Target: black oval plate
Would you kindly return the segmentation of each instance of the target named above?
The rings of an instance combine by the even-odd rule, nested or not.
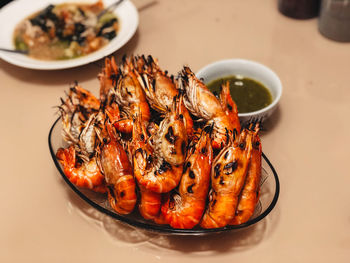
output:
[[[262,153],[263,160],[262,165],[262,181],[260,199],[253,216],[248,222],[238,225],[231,225],[221,228],[209,229],[205,229],[198,227],[191,229],[174,229],[167,225],[160,225],[143,219],[136,210],[129,215],[120,215],[114,212],[113,210],[106,201],[106,196],[103,194],[97,194],[88,190],[79,188],[72,184],[65,175],[60,164],[56,158],[56,154],[58,147],[63,147],[63,140],[61,135],[62,127],[59,117],[51,127],[48,138],[49,147],[52,158],[59,172],[66,183],[74,192],[95,209],[111,217],[134,227],[146,230],[165,234],[186,235],[203,235],[213,233],[217,233],[235,230],[245,228],[258,222],[268,215],[276,205],[279,196],[280,186],[278,176],[273,166],[264,153]]]

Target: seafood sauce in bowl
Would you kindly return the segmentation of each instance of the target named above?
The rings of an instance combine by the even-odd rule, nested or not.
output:
[[[260,195],[259,200],[255,208],[254,213],[250,219],[245,223],[237,225],[229,225],[219,228],[205,229],[198,226],[191,229],[183,229],[173,228],[168,225],[157,224],[149,220],[144,219],[139,213],[136,207],[133,212],[127,215],[122,215],[115,212],[108,201],[106,194],[98,193],[88,189],[78,187],[71,182],[65,174],[63,169],[55,154],[60,147],[67,147],[67,143],[62,139],[62,121],[59,117],[53,124],[49,132],[48,141],[50,153],[53,161],[60,175],[68,186],[68,191],[73,191],[93,208],[121,222],[133,227],[144,230],[169,235],[187,235],[191,236],[196,235],[204,235],[232,231],[249,227],[259,222],[269,214],[275,206],[279,196],[280,188],[278,176],[273,166],[265,154],[262,152],[262,168],[260,186]]]
[[[215,62],[208,65],[199,70],[196,75],[199,78],[206,84],[211,91],[216,92],[220,89],[221,84],[227,81],[230,83],[230,87],[231,95],[237,105],[238,111],[238,115],[242,123],[246,123],[254,120],[263,121],[271,115],[276,108],[282,94],[282,85],[278,76],[269,68],[259,63],[253,61],[242,59],[229,59]]]

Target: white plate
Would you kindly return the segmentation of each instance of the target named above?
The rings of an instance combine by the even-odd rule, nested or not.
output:
[[[0,58],[12,64],[26,68],[45,70],[51,70],[69,68],[80,66],[100,59],[111,54],[126,44],[136,31],[139,19],[137,10],[133,4],[128,0],[124,0],[114,11],[120,22],[120,30],[115,38],[102,48],[90,54],[78,58],[59,61],[46,61],[34,59],[24,55],[0,51]],[[16,0],[0,9],[0,47],[10,49],[14,49],[13,38],[13,33],[17,24],[30,15],[46,7],[50,4],[55,4],[71,2],[78,2],[73,0]],[[106,7],[117,0],[104,0],[103,2]],[[84,0],[83,3],[93,3],[98,0]]]

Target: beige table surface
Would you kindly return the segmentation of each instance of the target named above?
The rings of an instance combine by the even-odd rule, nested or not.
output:
[[[140,14],[140,24],[135,36],[121,49],[114,54],[119,59],[124,54],[151,54],[159,59],[161,66],[175,74],[187,63],[195,72],[208,63],[225,58],[243,58],[258,61],[272,68],[281,78],[284,89],[278,110],[265,124],[267,131],[262,134],[263,148],[279,174],[281,185],[281,192],[277,205],[270,215],[252,228],[241,232],[202,237],[172,237],[149,234],[126,227],[89,207],[67,187],[55,167],[50,155],[47,140],[49,130],[57,116],[54,106],[59,104],[59,98],[75,79],[83,86],[97,94],[98,88],[97,74],[100,69],[93,64],[62,71],[41,71],[22,69],[0,60],[0,81],[1,85],[0,108],[1,116],[0,145],[1,182],[0,199],[0,262],[350,262],[350,123],[350,44],[333,42],[318,34],[316,19],[301,21],[289,19],[278,13],[276,0],[177,1],[165,0],[133,0]]]

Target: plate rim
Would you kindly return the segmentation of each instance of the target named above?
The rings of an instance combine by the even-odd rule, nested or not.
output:
[[[139,25],[139,16],[138,11],[134,4],[129,0],[125,0],[119,7],[128,10],[128,18],[130,18],[130,24],[132,27],[127,30],[127,32],[122,39],[115,43],[110,42],[105,46],[98,50],[89,54],[74,59],[62,60],[55,60],[49,61],[33,59],[29,58],[29,61],[24,61],[18,60],[18,57],[25,56],[25,55],[12,53],[0,52],[0,58],[5,61],[13,65],[28,69],[41,70],[47,71],[50,70],[59,70],[73,68],[89,64],[104,58],[110,55],[120,49],[130,41],[130,40],[135,34]],[[7,12],[5,10],[13,5],[26,4],[30,3],[30,1],[24,0],[15,0],[3,6],[0,10],[0,17],[2,12]],[[61,0],[58,2],[74,2],[74,0]],[[50,0],[42,0],[39,4],[44,2],[48,4],[50,3]],[[31,63],[30,60],[34,61],[37,63]],[[93,0],[89,0],[89,2],[94,2]]]
[[[238,225],[230,225],[223,227],[219,228],[207,229],[181,229],[173,228],[167,225],[161,225],[149,224],[131,219],[113,212],[107,209],[96,203],[90,199],[79,190],[74,184],[69,181],[61,167],[56,157],[51,141],[53,131],[56,125],[62,117],[58,117],[51,127],[49,132],[48,139],[49,148],[52,159],[61,176],[71,189],[81,198],[86,202],[99,211],[117,220],[130,226],[153,232],[156,232],[162,234],[190,235],[202,235],[218,233],[230,231],[245,228],[255,224],[264,218],[272,211],[276,204],[278,200],[280,191],[280,184],[279,179],[277,173],[275,169],[265,154],[262,151],[262,156],[270,168],[273,174],[274,179],[276,184],[276,190],[272,201],[265,211],[255,218],[245,223]]]

